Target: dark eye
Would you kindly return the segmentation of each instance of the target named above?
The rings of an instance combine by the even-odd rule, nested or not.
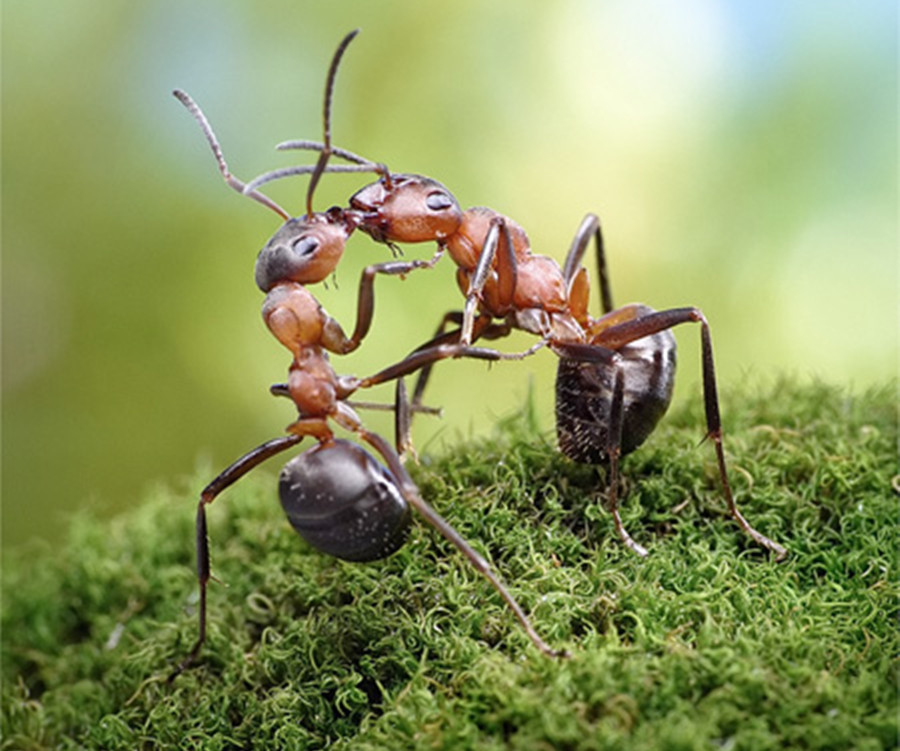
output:
[[[436,191],[429,194],[426,198],[426,206],[433,211],[439,211],[449,208],[453,205],[452,200],[444,191]]]
[[[315,236],[305,235],[297,239],[292,245],[292,247],[295,253],[301,256],[307,256],[315,252],[319,246],[319,241]]]

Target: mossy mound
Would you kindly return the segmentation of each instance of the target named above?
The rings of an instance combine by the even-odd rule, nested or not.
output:
[[[831,386],[780,384],[751,394],[725,393],[726,449],[739,504],[756,528],[790,548],[788,560],[777,564],[747,538],[724,511],[711,448],[703,444],[699,401],[668,418],[646,446],[625,461],[624,524],[651,555],[643,561],[621,545],[598,499],[598,472],[563,459],[525,416],[499,427],[494,439],[468,443],[414,470],[423,495],[494,565],[550,644],[571,649],[570,660],[548,660],[534,649],[494,591],[433,530],[418,524],[405,548],[386,561],[363,565],[338,562],[313,552],[290,530],[277,504],[274,478],[264,472],[241,481],[209,509],[214,571],[228,586],[210,585],[210,635],[199,664],[168,684],[165,677],[195,638],[193,551],[195,498],[204,475],[178,491],[160,491],[114,522],[79,519],[64,547],[20,550],[5,558],[3,597],[3,748],[405,749],[410,748],[547,749],[867,749],[894,748],[898,740],[898,530],[896,389],[892,386],[855,395]]]

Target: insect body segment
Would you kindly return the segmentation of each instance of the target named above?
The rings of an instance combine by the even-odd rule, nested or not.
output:
[[[671,331],[665,330],[623,346],[616,351],[618,357],[613,366],[577,359],[562,357],[558,365],[556,383],[556,428],[560,450],[576,462],[596,464],[606,461],[609,442],[608,429],[615,388],[616,372],[623,373],[621,454],[627,454],[640,446],[653,430],[668,408],[673,393],[676,359],[676,343]],[[635,315],[643,315],[654,311],[646,306],[630,306]]]
[[[279,493],[282,505],[291,524],[308,543],[322,552],[348,561],[371,561],[387,557],[400,548],[407,539],[411,523],[410,507],[399,490],[395,479],[372,455],[350,441],[337,439],[330,444],[320,444],[292,459],[282,470],[279,482]]]
[[[586,313],[586,274],[577,274],[578,280],[568,284],[555,262],[550,258],[533,254],[525,231],[514,221],[488,208],[476,207],[461,212],[455,198],[437,181],[416,175],[392,175],[389,184],[384,178],[351,196],[350,207],[360,212],[359,228],[381,243],[413,243],[434,241],[449,254],[457,266],[457,281],[467,299],[465,317],[460,340],[467,345],[472,341],[473,316],[476,310],[489,318],[501,319],[511,316],[516,327],[550,338],[556,329],[571,331],[575,337],[580,328],[569,319]],[[575,304],[570,306],[570,295],[574,289]]]

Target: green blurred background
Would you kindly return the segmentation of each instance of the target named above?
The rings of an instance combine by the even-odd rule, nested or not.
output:
[[[224,188],[198,128],[169,93],[176,85],[190,91],[210,116],[234,172],[245,178],[291,161],[271,148],[284,138],[319,137],[325,67],[343,33],[361,26],[338,77],[334,115],[335,142],[401,169],[443,180],[464,206],[486,204],[515,218],[529,231],[535,251],[562,259],[578,223],[588,210],[603,217],[616,302],[700,306],[711,320],[722,387],[781,374],[863,386],[893,376],[897,362],[897,6],[893,0],[826,0],[462,2],[137,2],[5,0],[2,21],[2,419],[2,534],[6,545],[37,537],[59,539],[71,511],[88,507],[105,514],[134,504],[153,483],[179,484],[200,465],[213,473],[250,447],[279,434],[292,417],[290,403],[267,396],[267,386],[283,378],[289,359],[261,324],[252,267],[258,250],[280,222],[274,214]],[[448,363],[437,371],[428,401],[446,408],[444,420],[419,419],[415,438],[420,451],[439,451],[520,408],[533,388],[542,425],[551,432],[554,356],[545,352],[523,364]],[[449,261],[407,280],[379,279],[375,326],[361,352],[334,361],[338,372],[365,374],[394,361],[430,335],[441,313],[460,304]],[[352,328],[358,272],[389,254],[361,236],[353,239],[334,286],[316,292],[330,313]],[[678,400],[699,398],[698,335],[688,327],[678,332],[681,349]],[[319,208],[344,201],[362,180],[343,176],[327,178],[317,199]],[[275,200],[301,213],[304,179],[273,186]],[[369,424],[389,434],[387,418],[374,415]],[[430,256],[431,247],[410,247],[410,257]]]

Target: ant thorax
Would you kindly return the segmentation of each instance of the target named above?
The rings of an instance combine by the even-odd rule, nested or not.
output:
[[[318,300],[302,285],[295,282],[283,282],[273,287],[268,293],[262,308],[262,316],[271,333],[297,358],[304,347],[316,345],[321,341],[324,323],[324,314]]]
[[[524,229],[513,220],[489,208],[480,206],[470,208],[463,212],[459,228],[445,243],[448,253],[458,266],[471,272],[475,270],[492,226],[500,219],[508,230],[517,262],[523,261],[530,256],[530,241]],[[501,237],[500,242],[505,242]]]

